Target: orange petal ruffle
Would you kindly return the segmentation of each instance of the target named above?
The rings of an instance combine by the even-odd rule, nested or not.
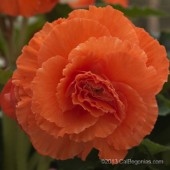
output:
[[[17,102],[15,98],[14,86],[12,82],[12,79],[10,79],[7,83],[4,88],[0,94],[0,106],[3,112],[7,114],[10,118],[15,119],[16,119],[15,111],[16,103]]]
[[[22,16],[29,17],[37,14],[49,12],[56,4],[59,1],[57,0],[24,0],[1,0],[0,11],[0,13],[2,13],[13,16],[17,16],[21,15]]]

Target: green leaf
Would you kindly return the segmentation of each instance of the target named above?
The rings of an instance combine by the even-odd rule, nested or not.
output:
[[[0,69],[0,84],[3,84],[4,85],[9,79],[12,75],[12,71],[8,70],[5,71]]]
[[[15,151],[15,160],[17,168],[17,170],[30,170],[26,167],[28,167],[28,163],[27,159],[28,159],[31,147],[31,144],[28,138],[25,133],[21,130],[19,126],[17,126],[16,137],[15,141],[16,140],[17,141],[15,145],[16,150]]]
[[[64,18],[68,16],[68,14],[74,9],[70,8],[67,4],[57,4],[55,8],[49,13],[46,14],[46,16],[47,20],[51,22],[59,18]]]
[[[46,21],[45,17],[43,15],[40,15],[33,17],[30,19],[29,20],[29,21],[27,25],[26,32],[26,37],[25,41],[26,39],[25,43],[29,43],[28,42],[33,35],[42,28]],[[17,30],[17,35],[21,34],[20,33],[20,29]]]
[[[170,114],[170,100],[163,95],[162,94],[158,94],[160,95],[157,95],[157,99],[159,108],[159,115],[161,116],[165,116],[169,114]]]
[[[164,152],[162,156],[165,163],[165,164],[170,166],[170,152],[165,152],[165,154]]]
[[[158,16],[162,17],[167,15],[166,13],[160,10],[150,8],[146,7],[141,7],[143,8],[135,6],[134,6],[127,8],[123,8],[122,6],[118,5],[113,5],[114,8],[119,10],[121,11],[127,16],[135,18],[137,17],[141,17],[154,16]]]
[[[45,170],[49,169],[50,164],[52,160],[52,159],[46,156],[43,156],[39,155],[39,159],[38,163],[37,170]]]
[[[16,169],[16,146],[15,148],[17,142],[16,138],[18,126],[15,121],[14,121],[9,118],[4,114],[2,118],[2,127],[3,133],[2,131],[3,137],[2,135],[3,145],[3,169],[12,170]]]
[[[110,4],[112,7],[124,13],[126,16],[134,18],[141,17],[155,16],[164,17],[168,15],[168,14],[163,11],[156,9],[154,9],[146,7],[141,7],[133,6],[126,8],[125,8],[120,5],[114,5]],[[109,5],[102,2],[100,2],[95,4],[97,5],[96,6],[106,6]]]
[[[61,161],[59,160],[58,159],[57,164],[59,168],[59,170],[61,169],[62,170],[62,169],[66,170],[70,170],[68,169],[72,170],[82,166],[82,161],[79,159],[75,158],[73,159],[65,160]]]
[[[94,149],[93,149],[87,157],[85,161],[82,160],[78,158],[70,159],[62,161],[57,161],[58,169],[61,170],[93,170],[97,167],[99,166],[97,165],[101,165],[101,162],[99,158],[98,157],[98,151]]]
[[[166,151],[170,151],[170,147],[169,146],[161,145],[157,143],[153,142],[152,141],[148,139],[144,139],[140,145],[139,148],[139,150],[146,153],[150,153],[152,155],[158,154],[158,153]]]
[[[160,44],[165,46],[166,50],[168,54],[168,58],[170,61],[170,31],[166,30],[166,31],[161,32],[159,40]]]
[[[2,32],[0,30],[0,54],[4,56],[6,55],[8,49],[6,40],[5,40]]]

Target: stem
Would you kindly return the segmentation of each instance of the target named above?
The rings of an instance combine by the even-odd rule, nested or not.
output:
[[[10,56],[8,56],[10,68],[13,69],[11,70],[15,69],[15,65],[16,57],[15,58],[16,53],[15,38],[14,39],[15,35],[15,28],[14,24],[15,26],[14,22],[16,21],[16,18],[10,17],[8,17],[9,26],[8,30],[7,35],[8,48],[9,52],[8,55]]]
[[[5,16],[6,17],[0,16],[0,29],[1,41],[3,41],[5,54],[5,57],[7,61],[8,65],[9,68],[10,66],[10,69],[14,70],[16,65],[16,60],[19,55],[21,52],[21,50],[25,43],[26,36],[25,36],[27,29],[28,22],[28,18],[22,18],[21,27],[20,25],[19,31],[20,31],[19,35],[16,35],[17,30],[16,32],[15,24],[17,24],[17,17]],[[18,41],[18,45],[17,43]]]
[[[36,170],[48,170],[51,162],[52,160],[51,158],[39,155],[36,151],[31,157],[29,161],[28,165],[29,169],[28,167],[29,170],[31,169],[35,169],[36,167]]]
[[[15,146],[16,142],[16,138],[17,126],[15,122],[4,115],[3,116],[2,121],[2,125],[3,133],[2,131],[3,139],[3,169],[6,170],[16,170],[15,167],[15,155],[14,157],[16,150]]]
[[[0,28],[1,38],[3,42],[5,47],[4,52],[5,50],[5,57],[7,61],[9,67],[12,69],[16,66],[15,65],[13,62],[14,49],[14,45],[15,43],[13,41],[14,27],[14,23],[16,18],[15,17],[7,16],[1,16],[0,19]]]
[[[21,131],[16,123],[17,122],[15,122],[6,116],[4,114],[3,117],[2,123],[3,129],[3,170],[31,170],[35,169],[36,166],[37,168],[37,170],[47,170],[49,167],[51,160],[50,158],[46,157],[44,157],[36,153],[32,156],[31,160],[28,162],[29,155],[31,147],[31,145],[26,135]]]
[[[3,160],[3,169],[6,170],[29,170],[28,167],[28,156],[30,151],[31,145],[27,137],[20,129],[16,123],[12,120],[4,115],[3,116],[2,124],[3,128]]]
[[[16,162],[17,170],[29,170],[28,167],[28,158],[31,146],[30,142],[29,141],[27,136],[18,128],[17,131],[16,138],[17,136],[16,151]]]
[[[6,59],[9,64],[10,58],[8,58],[9,56],[9,52],[8,45],[6,37],[6,31],[7,31],[5,22],[6,18],[5,16],[1,16],[0,14],[0,34],[1,48],[3,55]]]
[[[40,156],[38,164],[37,170],[48,170],[50,165],[51,159],[49,157],[41,156]]]
[[[28,169],[31,170],[36,168],[38,160],[39,160],[39,156],[37,152],[34,152],[31,156],[28,163]]]
[[[21,50],[25,44],[26,36],[24,35],[26,35],[28,23],[29,19],[27,18],[22,18],[21,28],[20,32],[19,43],[17,47],[16,57],[18,57],[18,56],[21,52]]]

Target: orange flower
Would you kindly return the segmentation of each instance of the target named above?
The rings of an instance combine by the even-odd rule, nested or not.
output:
[[[1,106],[3,111],[10,117],[14,119],[16,119],[15,110],[15,106],[17,102],[14,94],[14,87],[12,83],[12,80],[10,79],[5,86],[3,90],[0,95],[0,106]]]
[[[55,5],[58,1],[59,0],[1,0],[0,10],[0,14],[1,13],[7,14],[12,16],[16,16],[20,15],[25,16],[27,17],[32,16],[36,14],[44,13],[50,11]]]
[[[95,4],[95,0],[74,0],[74,1],[69,3],[69,5],[73,8],[78,8],[87,7],[87,6]],[[128,5],[128,0],[102,0],[106,3],[113,4],[118,4],[124,7],[127,7]]]
[[[50,156],[57,159],[66,159],[78,156],[84,160],[93,147],[99,150],[99,157],[103,159],[122,159],[127,155],[127,150],[139,144],[145,136],[149,134],[153,128],[158,115],[158,110],[155,96],[161,89],[165,81],[167,81],[169,63],[166,54],[165,48],[161,45],[142,29],[136,27],[119,11],[109,6],[103,8],[92,7],[88,10],[76,10],[71,13],[67,19],[60,19],[52,23],[47,23],[40,32],[33,37],[28,46],[25,47],[22,54],[17,61],[17,69],[13,75],[12,82],[15,87],[14,92],[17,101],[15,114],[18,122],[29,136],[34,146],[39,153]]]
[[[72,2],[68,3],[71,8],[81,8],[86,7],[90,5],[94,5],[95,4],[95,0],[75,0]]]
[[[104,2],[111,4],[118,4],[124,7],[127,7],[128,5],[128,0],[104,0]]]

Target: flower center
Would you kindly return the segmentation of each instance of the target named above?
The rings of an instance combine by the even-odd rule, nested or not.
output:
[[[85,110],[89,111],[92,114],[97,117],[102,115],[106,113],[109,113],[114,114],[117,119],[120,120],[119,114],[120,112],[124,112],[124,105],[121,101],[112,84],[109,80],[103,78],[89,71],[81,74],[78,74],[75,78],[74,82],[72,82],[72,88],[74,85],[74,91],[72,94],[72,100],[73,104],[77,104],[82,106]]]

